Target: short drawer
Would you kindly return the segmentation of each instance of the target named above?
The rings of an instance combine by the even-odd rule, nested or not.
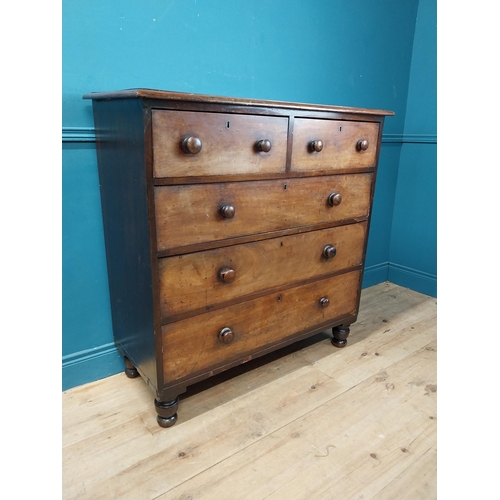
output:
[[[340,317],[355,314],[358,300],[358,289],[361,276],[361,271],[355,271],[328,279],[271,294],[223,309],[213,311],[163,326],[162,330],[164,379],[167,383],[188,378],[208,370],[239,360],[244,361],[246,357],[270,346],[277,345],[296,335],[317,327],[326,326],[328,322]]]
[[[212,113],[160,110],[152,110],[153,163],[154,177],[183,177],[246,174],[265,174],[285,172],[288,126],[288,118],[256,115]]]
[[[291,170],[295,172],[327,172],[342,169],[365,168],[376,166],[378,144],[379,124],[370,122],[345,121],[316,119],[296,118],[294,122],[293,143],[291,163]]]
[[[360,223],[237,245],[183,255],[163,258],[159,260],[160,303],[163,317],[211,308],[215,305],[236,298],[354,267],[362,264],[367,222]]]
[[[369,173],[358,174],[278,180],[169,186],[159,186],[155,188],[156,223],[158,252],[187,246],[274,231],[334,222],[354,218],[368,216],[370,204],[371,185],[373,174]]]

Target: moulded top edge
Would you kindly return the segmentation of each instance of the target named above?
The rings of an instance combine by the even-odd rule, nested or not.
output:
[[[104,100],[130,98],[143,98],[197,102],[250,106],[273,107],[296,109],[306,109],[310,110],[362,114],[392,116],[396,113],[392,111],[375,109],[313,104],[307,103],[297,103],[281,101],[263,100],[244,98],[226,97],[171,91],[138,88],[118,91],[102,92],[96,92],[85,94],[82,99]]]

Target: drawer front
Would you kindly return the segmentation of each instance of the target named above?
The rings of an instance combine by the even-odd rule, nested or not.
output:
[[[159,251],[211,241],[218,241],[236,237],[292,228],[332,222],[353,218],[367,216],[369,212],[372,174],[366,173],[315,178],[299,178],[283,180],[219,183],[198,185],[161,186],[155,188],[157,243]],[[232,214],[232,218],[224,218],[222,211],[228,216]]]
[[[297,172],[326,172],[348,168],[361,168],[374,167],[376,163],[379,127],[378,123],[296,118],[294,124],[294,135],[291,164],[291,170]],[[360,143],[360,141],[367,141],[367,143]],[[315,147],[321,151],[315,151]]]
[[[325,323],[343,315],[355,314],[357,305],[358,289],[362,272],[356,271],[331,278],[269,295],[166,325],[162,327],[164,377],[167,383],[187,378],[205,371],[243,358],[267,347],[278,344],[295,334]],[[229,327],[234,336],[232,342],[224,343],[220,338],[220,332]],[[321,299],[328,299],[329,303],[325,306],[321,304]],[[229,340],[231,335],[226,335],[225,340]]]
[[[254,174],[277,173],[285,171],[288,125],[288,118],[267,116],[158,110],[152,110],[153,157],[154,177],[184,177],[241,174]]]
[[[212,307],[217,304],[239,297],[338,271],[362,264],[367,222],[354,224],[294,235],[178,256],[159,259],[160,303],[163,317]]]

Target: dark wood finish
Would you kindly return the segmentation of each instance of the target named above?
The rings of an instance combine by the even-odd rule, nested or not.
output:
[[[384,116],[393,115],[389,111],[211,96],[142,89],[130,90],[86,95],[93,103],[113,325],[116,345],[124,357],[127,377],[142,376],[153,390],[159,425],[168,428],[177,421],[178,397],[191,384],[332,327],[334,345],[345,347],[350,327],[357,317],[367,239]]]
[[[234,115],[222,113],[202,113],[154,109],[152,113],[154,166],[155,177],[198,176],[226,175],[242,172],[248,174],[284,172],[285,167],[288,126],[288,120],[284,117],[265,117],[250,115]],[[181,146],[187,137],[195,136],[201,144],[197,154],[186,154]]]
[[[230,344],[234,339],[234,332],[228,327],[224,327],[219,331],[218,338],[225,344]]]
[[[325,297],[324,297],[319,300],[321,307],[327,307],[330,303],[330,302],[329,298]]]
[[[233,205],[224,205],[220,208],[220,212],[223,218],[227,219],[231,219],[234,217],[235,213],[235,209]]]
[[[316,152],[318,153],[322,151],[323,149],[323,142],[320,140],[315,140],[310,142],[309,147],[312,152]]]
[[[145,146],[143,110],[140,101],[126,100],[125,101],[93,102],[93,108],[96,133],[98,165],[111,309],[115,343],[120,351],[149,383],[155,391],[158,387],[157,367],[155,340],[152,334],[159,319],[159,311],[155,310],[154,295],[157,289],[152,283],[157,274],[153,248],[150,244],[150,212],[148,204],[146,169],[144,153]]]
[[[222,282],[227,283],[232,283],[236,278],[236,273],[233,268],[228,267],[224,267],[219,270],[219,278]]]
[[[393,116],[394,112],[387,110],[348,107],[344,106],[321,105],[308,103],[296,103],[280,101],[252,99],[236,97],[218,96],[151,89],[138,88],[108,92],[94,92],[83,95],[84,99],[100,100],[123,99],[152,99],[154,103],[159,105],[165,102],[172,102],[175,108],[179,108],[179,101],[187,107],[187,103],[192,103],[197,105],[204,104],[222,104],[230,107],[243,106],[251,109],[262,107],[271,107],[280,109],[303,110],[310,110],[322,112],[334,112],[342,114],[385,116]]]
[[[332,331],[333,335],[332,342],[333,345],[339,348],[345,347],[347,343],[347,339],[350,333],[350,329],[348,326],[340,325],[333,328]]]
[[[257,147],[258,151],[265,152],[267,152],[266,153],[270,151],[272,147],[272,142],[266,139],[267,140],[261,140],[257,142]]]
[[[323,256],[328,259],[330,259],[334,258],[337,254],[337,250],[335,246],[328,244],[323,249]]]
[[[376,161],[378,131],[379,127],[377,123],[331,120],[296,118],[294,125],[294,133],[291,163],[291,171],[300,172],[308,171],[317,172],[331,172],[341,168],[363,168],[374,166]],[[320,152],[311,151],[311,142],[317,141],[321,137],[322,145]],[[357,145],[361,142],[367,147],[359,149]],[[367,144],[372,144],[371,148]]]
[[[157,421],[160,426],[166,428],[170,427],[176,423],[178,417],[177,415],[177,411],[179,404],[179,398],[177,397],[171,401],[163,402],[156,399],[154,400],[155,406],[157,413]]]
[[[291,178],[301,178],[327,176],[331,175],[332,171],[316,172],[292,172],[287,168],[284,172],[265,174],[253,174],[237,173],[224,175],[202,176],[154,178],[154,183],[156,186],[177,185],[200,184],[228,182],[236,182],[248,180],[268,180],[275,179],[284,181]],[[376,167],[368,167],[366,168],[342,168],[334,170],[336,175],[363,173],[375,173]]]
[[[126,367],[124,371],[126,376],[129,378],[136,378],[140,375],[136,368],[133,365],[128,358],[125,357],[124,359]]]
[[[369,195],[373,176],[369,174],[357,174],[355,175],[303,178],[280,180],[191,185],[187,186],[163,186],[155,188],[157,243],[159,251],[212,241],[221,241],[237,236],[265,233],[282,229],[312,225],[325,222],[330,223],[369,215],[370,199]],[[342,196],[342,204],[331,207],[328,202],[329,195],[333,190]],[[220,207],[228,205],[233,207],[235,214],[229,221],[220,215]]]
[[[211,310],[215,305],[247,296],[276,287],[286,287],[291,284],[353,268],[362,264],[363,257],[362,248],[366,233],[366,222],[328,229],[210,250],[160,259],[159,266],[160,301],[163,320],[184,312]],[[234,281],[229,283],[220,278],[220,268],[235,270]],[[324,254],[325,244],[334,244],[336,249],[336,258],[327,258]]]
[[[333,207],[334,206],[339,206],[342,201],[342,196],[341,194],[336,192],[332,192],[328,197],[328,204]]]
[[[280,343],[283,339],[291,336],[298,331],[306,330],[309,325],[324,323],[343,315],[354,314],[358,288],[361,278],[359,270],[331,278],[267,295],[257,299],[242,302],[232,306],[192,317],[178,322],[169,324],[162,327],[164,351],[164,378],[170,380],[181,380],[207,370],[218,364],[239,359],[243,362],[246,357],[253,352],[264,347]],[[234,334],[234,339],[228,346],[219,340],[219,331],[225,327],[230,328]],[[327,296],[331,304],[325,308],[319,303],[320,299]]]
[[[182,150],[187,154],[196,154],[200,152],[202,148],[202,143],[200,139],[194,136],[188,136],[182,140],[181,147],[182,145]]]
[[[369,144],[368,140],[364,139],[366,140],[359,140],[356,147],[358,151],[365,151],[368,149],[369,145]]]
[[[160,250],[157,255],[159,258],[191,253],[205,250],[242,244],[254,241],[282,237],[293,234],[301,234],[315,230],[321,230],[331,227],[335,227],[367,221],[370,218],[367,216],[363,216],[345,219],[338,221],[324,222],[310,226],[297,226],[292,228],[266,232],[255,235],[243,235],[225,239],[223,243],[219,241],[206,241],[202,243],[197,243],[180,247],[176,247],[169,249]]]

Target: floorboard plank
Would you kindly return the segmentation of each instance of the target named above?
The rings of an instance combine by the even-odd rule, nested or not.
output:
[[[431,344],[391,366],[383,377],[375,375],[257,442],[161,496],[157,500],[189,498],[198,499],[218,499],[245,498],[259,499],[276,498],[334,498],[338,499],[371,498],[427,451],[435,445],[436,372],[435,367],[435,346]],[[424,383],[413,384],[415,370],[426,375]],[[328,489],[318,488],[327,477]],[[327,493],[335,493],[335,496],[323,496]]]
[[[128,379],[122,374],[67,391],[63,395],[63,498],[85,500],[117,498],[138,500],[250,498],[254,499],[401,498],[410,482],[418,493],[434,499],[436,478],[435,463],[436,437],[436,299],[385,282],[362,291],[361,312],[344,349],[336,349],[330,343],[331,331],[260,360],[256,360],[191,388],[181,401],[178,423],[168,430],[157,426],[152,393],[141,379]]]

